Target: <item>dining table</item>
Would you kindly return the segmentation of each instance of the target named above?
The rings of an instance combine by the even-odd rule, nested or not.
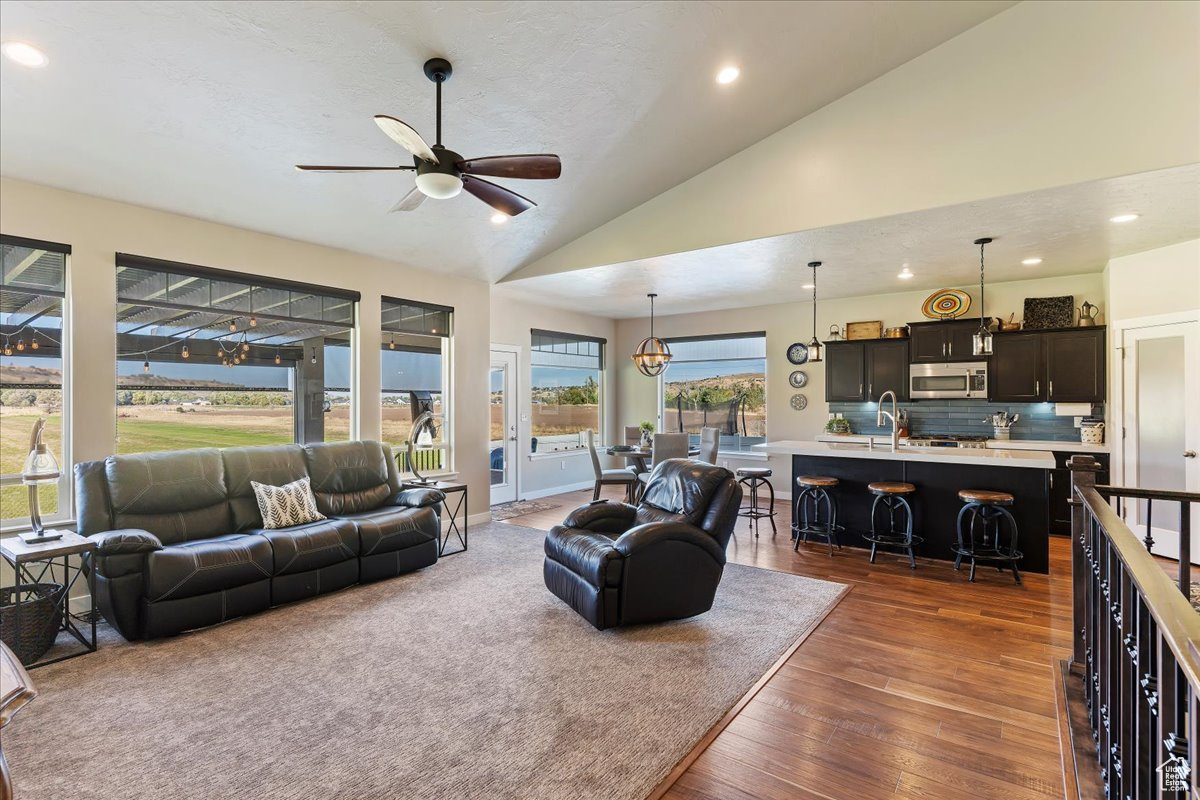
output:
[[[598,448],[610,456],[624,458],[634,466],[636,473],[647,472],[647,461],[652,458],[653,454],[652,448],[643,446],[615,445]],[[700,450],[698,447],[689,447],[687,452],[689,457],[693,457],[699,454]]]

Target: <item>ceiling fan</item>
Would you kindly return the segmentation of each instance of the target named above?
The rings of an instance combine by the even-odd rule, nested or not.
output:
[[[526,179],[558,179],[561,174],[561,162],[556,154],[505,155],[468,159],[442,146],[441,101],[442,85],[452,75],[452,65],[444,58],[433,58],[424,63],[424,73],[436,86],[436,142],[431,148],[415,129],[395,117],[380,114],[374,117],[376,123],[384,133],[407,150],[413,157],[414,166],[357,166],[295,165],[299,171],[327,172],[416,171],[416,186],[393,207],[390,211],[413,211],[427,198],[446,199],[456,196],[464,189],[503,214],[514,216],[536,206],[534,202],[508,189],[484,179],[480,176]]]

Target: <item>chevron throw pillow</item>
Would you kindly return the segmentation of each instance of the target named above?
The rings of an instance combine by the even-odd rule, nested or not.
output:
[[[251,481],[252,486],[263,521],[265,529],[274,529],[285,528],[326,519],[318,510],[308,476],[282,486],[271,486]]]

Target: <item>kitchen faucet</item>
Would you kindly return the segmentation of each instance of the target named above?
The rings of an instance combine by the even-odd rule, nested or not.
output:
[[[899,444],[899,429],[897,403],[896,394],[891,390],[887,390],[881,394],[877,404],[877,426],[882,426],[885,417],[891,421],[891,448],[892,452],[897,452]],[[891,399],[891,412],[883,410],[883,402],[889,395]]]

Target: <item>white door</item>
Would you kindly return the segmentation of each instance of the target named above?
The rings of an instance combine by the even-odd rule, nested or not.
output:
[[[1119,429],[1113,438],[1122,449],[1123,485],[1140,488],[1200,492],[1200,412],[1200,320],[1126,328],[1122,334],[1122,406],[1123,440]],[[1149,517],[1156,555],[1179,558],[1179,503],[1155,500]],[[1125,515],[1127,523],[1141,537],[1146,536],[1146,501],[1126,504]],[[1193,507],[1191,526],[1191,563],[1200,563],[1200,508]]]
[[[491,505],[515,501],[517,497],[518,477],[518,438],[517,356],[515,352],[492,350],[489,376],[490,390],[490,429],[488,450],[491,490]]]

